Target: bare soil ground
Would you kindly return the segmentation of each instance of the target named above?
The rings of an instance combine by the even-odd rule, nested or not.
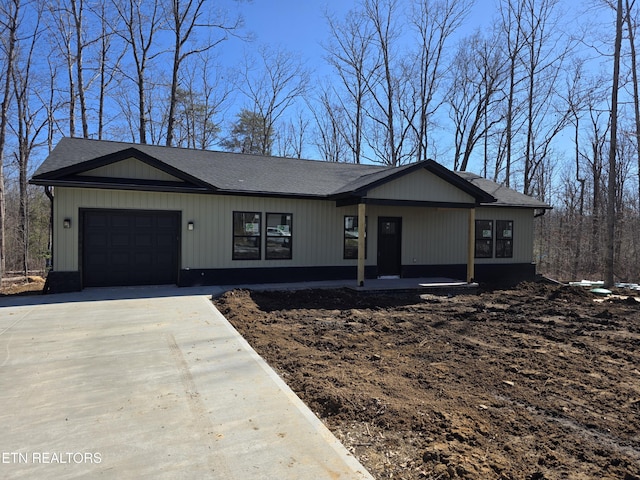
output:
[[[640,480],[640,304],[633,297],[601,299],[583,289],[531,283],[508,290],[497,290],[451,297],[424,295],[367,296],[344,290],[316,290],[260,293],[238,290],[229,292],[215,301],[217,307],[377,479],[599,479]]]

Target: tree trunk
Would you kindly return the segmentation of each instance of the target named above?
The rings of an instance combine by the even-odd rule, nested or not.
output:
[[[605,263],[605,285],[611,287],[614,283],[614,262],[615,258],[614,253],[616,218],[616,170],[617,136],[618,96],[620,69],[620,61],[622,37],[623,21],[623,5],[622,0],[617,0],[616,31],[616,36],[614,54],[614,63],[612,84],[611,105],[611,122],[608,179],[607,231],[606,236]]]
[[[79,99],[83,138],[89,138],[89,132],[87,114],[87,106],[86,102],[84,81],[83,74],[83,53],[84,47],[82,35],[83,31],[83,0],[72,0],[71,5],[75,28],[76,46],[76,51],[75,60],[77,81],[78,95]]]
[[[20,0],[14,0],[13,7],[9,6],[10,10],[7,20],[8,39],[7,40],[7,68],[3,91],[3,98],[0,110],[0,283],[5,273],[6,244],[5,237],[5,229],[6,213],[5,203],[4,160],[4,149],[6,141],[6,132],[8,121],[9,102],[11,93],[11,81],[15,58],[15,51],[17,40],[17,21],[20,10]]]
[[[635,44],[635,31],[633,27],[631,16],[631,8],[628,0],[626,0],[626,16],[631,62],[632,84],[633,91],[635,130],[636,144],[636,150],[638,166],[638,198],[640,202],[640,98],[638,81],[639,83],[637,68],[637,60]]]

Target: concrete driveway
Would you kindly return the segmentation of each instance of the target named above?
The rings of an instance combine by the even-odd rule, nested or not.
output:
[[[72,294],[0,299],[0,478],[121,478],[302,479],[363,479],[372,478],[210,303],[211,289],[144,288],[94,289]]]

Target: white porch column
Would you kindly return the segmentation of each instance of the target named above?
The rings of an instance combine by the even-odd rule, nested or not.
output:
[[[366,217],[366,204],[362,203],[358,203],[358,251],[357,274],[357,282],[358,286],[363,286],[365,277],[365,239]]]
[[[475,276],[475,267],[474,263],[475,251],[475,208],[471,208],[469,211],[468,220],[468,247],[467,270],[467,281],[468,283],[472,282]]]

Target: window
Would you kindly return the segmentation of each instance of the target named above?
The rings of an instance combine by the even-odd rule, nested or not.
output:
[[[233,212],[233,260],[259,260],[261,257],[261,213],[257,212]]]
[[[358,216],[344,216],[344,259],[358,259]],[[365,229],[364,233],[365,237],[365,259],[367,254],[366,229],[366,218],[365,220]]]
[[[270,213],[266,213],[266,220],[266,259],[292,259],[292,214]]]
[[[491,258],[493,255],[493,220],[475,220],[475,258]]]
[[[496,220],[496,258],[513,258],[513,221],[507,220]]]

